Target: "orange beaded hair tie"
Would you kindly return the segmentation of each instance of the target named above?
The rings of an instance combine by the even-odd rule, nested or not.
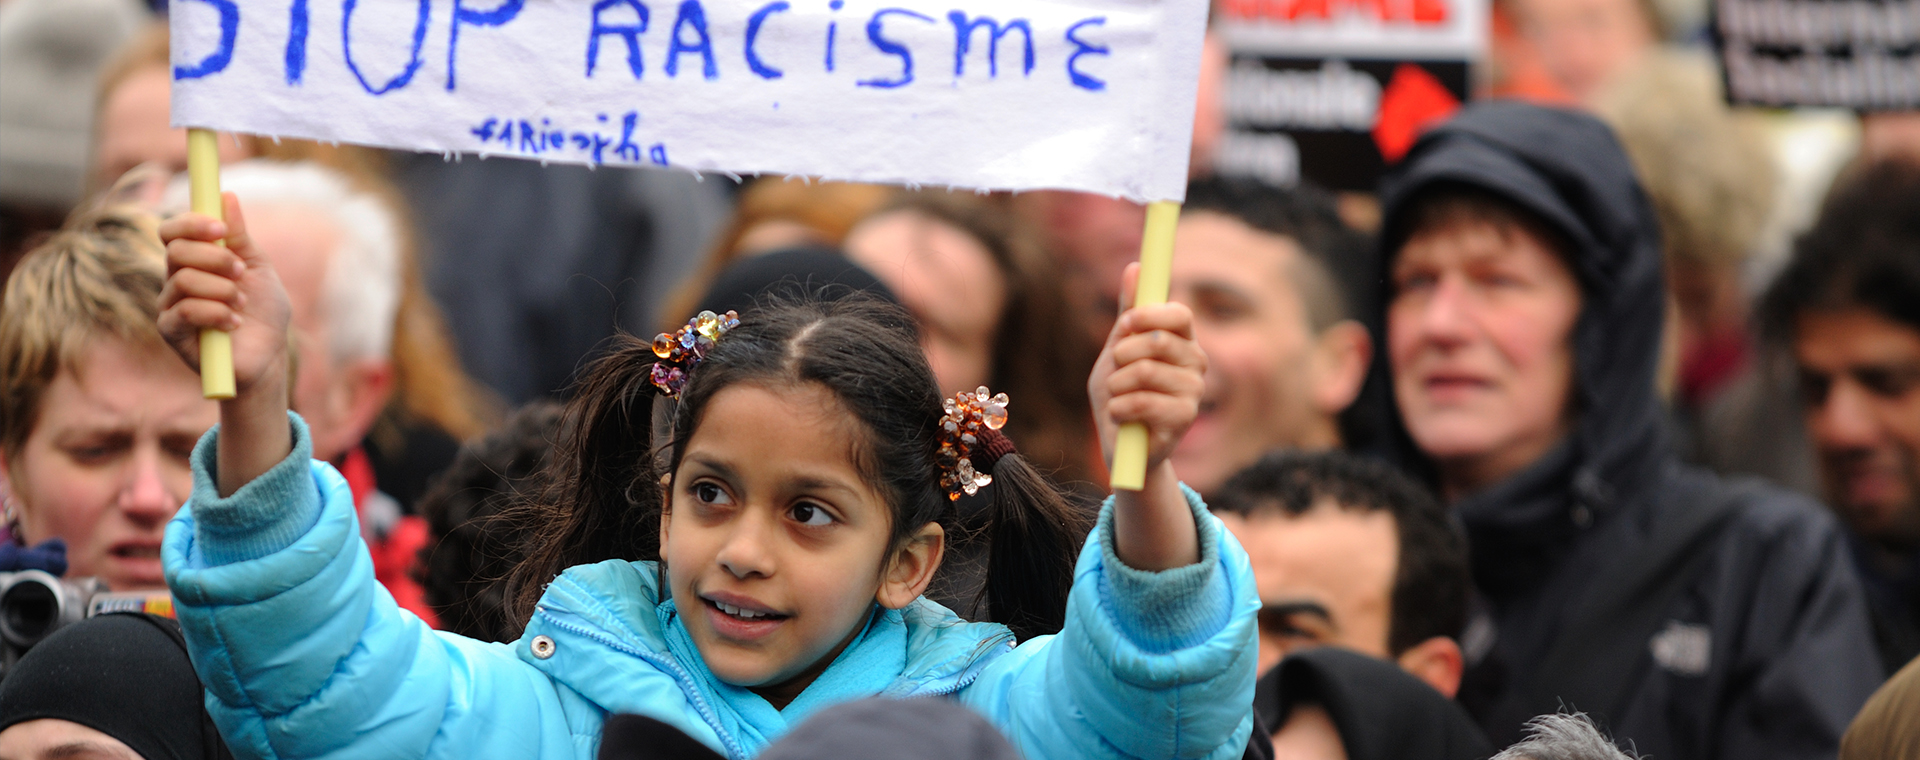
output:
[[[1016,451],[1013,442],[998,431],[1007,423],[1009,399],[1005,393],[990,396],[988,387],[982,386],[972,393],[960,392],[944,401],[936,462],[941,470],[940,486],[948,491],[949,500],[958,500],[962,493],[973,495],[993,481],[991,471],[1000,458]]]
[[[652,350],[659,359],[652,367],[650,381],[670,398],[677,398],[686,385],[689,374],[705,357],[719,338],[740,324],[737,312],[729,310],[723,315],[717,315],[710,311],[702,311],[674,334],[661,333],[653,339]]]

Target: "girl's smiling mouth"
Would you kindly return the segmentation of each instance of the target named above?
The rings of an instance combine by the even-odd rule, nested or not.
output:
[[[721,638],[738,641],[750,641],[760,639],[772,633],[792,616],[777,612],[749,598],[720,592],[699,595],[705,606],[711,627]]]

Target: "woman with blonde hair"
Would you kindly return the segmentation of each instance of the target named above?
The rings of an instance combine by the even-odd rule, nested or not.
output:
[[[164,528],[191,491],[188,457],[198,439],[217,419],[217,405],[202,397],[198,377],[171,356],[154,324],[166,271],[157,217],[135,206],[117,203],[77,214],[63,229],[25,255],[9,277],[0,306],[0,494],[9,541],[29,547],[56,539],[66,543],[67,577],[98,577],[113,591],[164,588],[159,554]]]

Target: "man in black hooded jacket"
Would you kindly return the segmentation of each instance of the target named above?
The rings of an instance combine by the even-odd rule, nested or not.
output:
[[[1654,388],[1666,302],[1656,219],[1621,147],[1606,126],[1584,114],[1507,102],[1475,104],[1423,136],[1382,185],[1386,334],[1380,339],[1395,409],[1394,457],[1442,492],[1467,529],[1480,610],[1463,643],[1470,667],[1460,696],[1498,746],[1513,742],[1531,716],[1573,708],[1594,715],[1624,746],[1671,760],[1832,757],[1842,731],[1881,679],[1862,594],[1835,523],[1817,504],[1761,484],[1725,482],[1676,462]]]

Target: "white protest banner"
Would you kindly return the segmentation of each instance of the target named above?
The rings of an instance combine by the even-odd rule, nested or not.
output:
[[[791,174],[850,180],[990,189],[1070,188],[1144,201],[1182,198],[1207,0],[177,0],[172,3],[173,119],[177,125],[427,151],[503,155],[567,163],[670,166],[706,172]]]

